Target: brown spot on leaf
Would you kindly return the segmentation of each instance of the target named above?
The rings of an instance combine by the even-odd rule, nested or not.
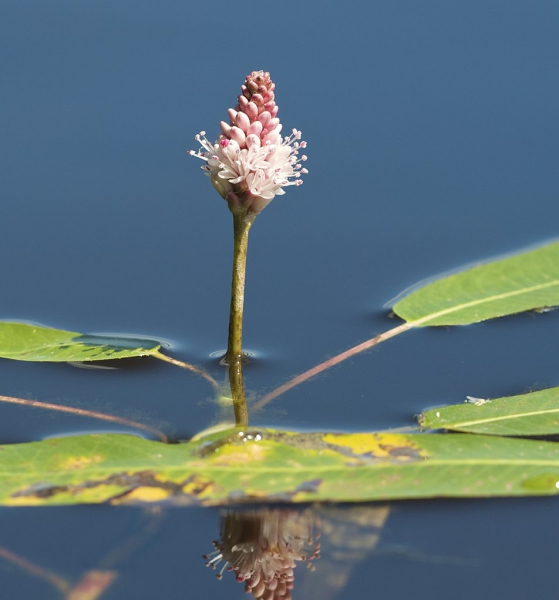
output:
[[[186,494],[195,496],[199,496],[207,490],[213,486],[213,481],[196,475],[192,475],[183,483],[182,487],[182,491]]]
[[[322,479],[315,479],[307,481],[300,483],[295,490],[295,493],[301,493],[299,492],[308,493],[317,493],[319,487],[323,481]]]
[[[111,494],[106,497],[105,502],[117,504],[130,503],[147,503],[160,501],[172,498],[177,504],[202,504],[204,500],[198,497],[212,485],[212,481],[196,476],[190,476],[184,482],[163,481],[161,475],[150,471],[144,471],[135,473],[118,473],[103,479],[92,480],[73,485],[55,486],[43,482],[29,486],[12,494],[12,498],[20,503],[31,504],[39,504],[43,500],[59,495],[66,494],[77,497],[89,491],[111,486]],[[122,491],[115,494],[114,488],[122,488]]]
[[[330,448],[344,455],[354,458],[368,458],[376,461],[391,462],[418,461],[424,457],[424,453],[409,436],[397,434],[386,434],[356,433],[354,434],[329,434],[323,435],[324,441],[330,444]]]

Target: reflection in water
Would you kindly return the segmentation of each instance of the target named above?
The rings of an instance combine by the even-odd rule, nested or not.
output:
[[[308,599],[332,600],[337,597],[347,585],[356,566],[367,558],[376,549],[383,528],[390,513],[390,507],[386,505],[357,505],[351,506],[319,506],[316,510],[320,518],[323,552],[323,557],[317,569],[317,577],[304,579],[298,589],[298,597]]]
[[[6,548],[0,546],[0,557],[25,571],[28,575],[42,579],[55,588],[60,594],[60,598],[64,600],[98,600],[111,585],[119,574],[115,571],[99,570],[92,570],[84,572],[75,586],[71,582],[55,572],[34,563],[24,557],[20,556]]]
[[[117,576],[116,571],[109,571],[93,570],[84,574],[82,578],[72,590],[65,596],[65,600],[96,600],[101,597],[104,593],[111,585]]]
[[[369,505],[338,507],[320,505],[301,511],[286,509],[228,510],[221,513],[220,525],[221,533],[220,539],[214,542],[215,551],[204,557],[207,561],[206,566],[220,570],[217,576],[220,580],[225,571],[233,571],[238,582],[244,582],[246,591],[256,598],[264,600],[290,599],[294,585],[294,570],[298,563],[304,563],[314,572],[316,559],[323,557],[316,565],[317,577],[302,577],[298,585],[298,597],[305,598],[333,599],[347,584],[354,566],[366,558],[376,547],[383,527],[390,512],[389,506]]]
[[[62,600],[99,600],[112,586],[118,576],[117,565],[129,559],[131,554],[137,551],[146,544],[159,529],[164,514],[157,506],[143,511],[140,515],[141,520],[139,530],[134,535],[125,537],[118,546],[110,550],[98,565],[98,568],[90,569],[80,573],[79,579],[69,579],[55,572],[40,565],[36,564],[4,547],[0,546],[0,558],[5,560],[21,569],[30,576],[40,578],[57,590],[57,596]]]
[[[238,582],[245,582],[245,590],[255,597],[265,600],[290,599],[294,583],[294,569],[298,562],[306,563],[309,568],[313,569],[313,561],[320,557],[320,544],[318,540],[319,520],[311,509],[300,512],[292,510],[261,509],[248,511],[227,510],[221,514],[221,538],[214,542],[215,551],[204,557],[208,560],[207,565],[215,569],[221,567],[218,577],[220,580],[225,569],[234,572]]]

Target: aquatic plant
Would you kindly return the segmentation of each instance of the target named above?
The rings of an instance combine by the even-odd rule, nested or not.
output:
[[[214,143],[210,142],[203,131],[195,137],[202,147],[198,152],[190,151],[191,155],[199,157],[206,163],[202,168],[209,177],[214,187],[227,202],[234,219],[234,253],[233,276],[228,345],[225,362],[230,365],[243,361],[242,344],[242,328],[248,234],[255,217],[278,195],[284,195],[284,187],[302,184],[301,174],[309,172],[301,164],[308,159],[305,155],[299,155],[299,151],[306,147],[306,142],[301,141],[301,132],[294,128],[288,137],[281,137],[282,125],[277,115],[279,108],[275,101],[274,85],[268,72],[254,71],[244,80],[236,107],[228,110],[229,123],[221,122],[221,133]]]
[[[209,177],[215,189],[227,202],[233,216],[234,232],[234,249],[228,344],[224,364],[229,365],[230,383],[237,425],[244,426],[248,421],[244,392],[242,365],[245,359],[242,348],[242,335],[248,235],[255,218],[277,195],[284,195],[284,187],[302,184],[301,174],[309,172],[301,164],[308,159],[305,155],[299,155],[299,151],[306,147],[306,142],[301,141],[301,132],[294,128],[288,137],[281,137],[282,125],[277,115],[279,108],[275,101],[275,85],[266,71],[254,71],[244,80],[236,107],[228,110],[229,123],[221,122],[221,134],[213,144],[202,131],[195,138],[202,146],[198,152],[190,151],[191,155],[201,158],[205,163],[202,168]]]

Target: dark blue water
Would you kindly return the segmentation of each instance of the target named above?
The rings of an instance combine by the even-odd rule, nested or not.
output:
[[[273,74],[284,129],[300,128],[309,144],[306,184],[276,199],[256,221],[250,236],[244,345],[257,354],[244,373],[249,394],[259,396],[320,361],[395,325],[382,305],[411,284],[452,268],[557,237],[558,92],[557,3],[544,1],[382,2],[258,4],[106,1],[8,2],[0,4],[0,274],[0,318],[32,321],[73,331],[127,333],[170,340],[169,353],[223,375],[211,353],[225,348],[229,299],[232,225],[229,211],[185,151],[196,146],[192,136],[204,129],[213,138],[248,71],[264,68]],[[432,329],[406,333],[288,393],[254,416],[252,422],[285,428],[360,430],[409,425],[414,414],[431,405],[460,402],[467,396],[496,397],[559,384],[555,352],[559,312],[542,315],[525,314],[465,328]],[[554,499],[396,503],[376,547],[354,565],[337,599],[377,595],[393,598],[546,597],[555,591]],[[231,576],[218,584],[200,559],[219,532],[217,510],[170,510],[154,526],[141,510],[81,507],[54,509],[0,509],[0,546],[75,580],[86,570],[111,563],[120,576],[102,599],[245,596]],[[0,393],[112,413],[162,428],[175,438],[186,438],[224,417],[207,383],[165,363],[134,359],[115,370],[85,370],[69,366],[0,361]],[[77,417],[0,404],[0,443],[17,443],[61,434],[118,429]],[[10,600],[59,597],[47,585],[0,559],[2,595]],[[316,573],[297,572],[304,598],[324,598],[318,561]],[[126,552],[117,548],[147,528]]]

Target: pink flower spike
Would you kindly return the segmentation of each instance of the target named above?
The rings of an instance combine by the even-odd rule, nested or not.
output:
[[[275,130],[275,128],[279,125],[280,121],[277,117],[269,120],[268,124],[266,126],[267,129],[271,130]]]
[[[260,136],[262,132],[263,128],[262,123],[258,121],[253,121],[248,129],[248,134],[252,134],[258,136]]]
[[[259,85],[253,80],[251,76],[247,76],[246,81],[246,88],[250,91],[251,95],[257,92],[259,88]]]
[[[279,134],[274,131],[273,131],[266,135],[264,139],[264,143],[275,144],[281,139],[279,135]]]
[[[267,111],[263,111],[258,117],[258,119],[262,124],[266,128],[267,124],[271,118],[271,114]]]
[[[249,134],[246,139],[246,144],[247,148],[251,149],[255,147],[260,150],[261,145],[259,136],[254,134]]]
[[[248,116],[243,112],[239,111],[236,116],[235,122],[237,126],[241,129],[246,133],[251,123],[251,122]]]
[[[244,111],[250,120],[251,122],[255,121],[258,116],[258,109],[257,105],[253,102],[247,102],[247,106],[245,107]]]
[[[226,137],[229,137],[230,135],[231,130],[231,126],[224,121],[221,121],[220,126],[223,133]]]
[[[241,148],[245,146],[246,142],[246,137],[244,132],[240,128],[236,127],[232,127],[231,129],[230,138],[231,139],[237,142]]]
[[[212,144],[202,131],[195,139],[202,145],[200,150],[191,154],[205,161],[204,170],[211,180],[215,188],[228,203],[234,213],[258,214],[276,195],[283,195],[285,186],[302,184],[300,176],[308,172],[300,165],[308,157],[299,155],[299,149],[306,147],[306,142],[301,141],[301,133],[295,129],[286,137],[281,137],[282,125],[278,117],[278,107],[275,101],[275,84],[271,81],[269,73],[262,71],[255,71],[246,77],[236,107],[228,109],[229,123],[222,121],[220,125],[222,133],[217,141]]]

